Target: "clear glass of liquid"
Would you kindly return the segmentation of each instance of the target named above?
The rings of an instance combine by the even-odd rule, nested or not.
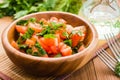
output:
[[[117,25],[119,21],[120,24],[120,7],[118,5],[116,0],[86,0],[83,5],[83,6],[80,11],[80,13],[84,14],[84,16],[88,18],[91,22],[92,23],[93,23],[96,28],[98,32],[99,36],[100,39],[104,39],[103,33],[104,34],[108,33],[113,32],[117,34],[119,32],[120,28],[120,27],[114,27],[116,23]]]

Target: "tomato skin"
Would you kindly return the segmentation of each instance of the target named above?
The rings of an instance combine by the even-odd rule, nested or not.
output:
[[[31,37],[31,40],[35,42],[38,41],[38,36],[34,35]]]
[[[63,40],[66,39],[66,36],[62,35],[65,34],[63,33],[67,31],[64,29],[60,29],[56,31],[56,34],[59,34],[61,39]]]
[[[73,34],[71,38],[72,40],[72,47],[78,46],[77,45],[79,42],[81,38],[78,34],[74,34],[74,36]]]
[[[49,21],[52,22],[58,22],[58,18],[54,17],[51,17]]]
[[[52,52],[54,55],[58,53],[58,50],[56,46],[51,46],[50,48]]]
[[[29,23],[28,26],[31,28],[37,33],[42,31],[42,27],[38,24],[33,23]]]
[[[30,47],[34,45],[35,43],[33,40],[29,39],[28,38],[25,42],[25,44],[26,44]]]
[[[66,31],[70,34],[74,28],[70,25],[66,25]]]
[[[66,24],[67,23],[64,19],[60,18],[59,21],[60,22]]]
[[[12,41],[11,44],[14,48],[18,50],[19,48],[18,44],[14,41]]]
[[[49,48],[45,43],[45,39],[44,38],[40,38],[39,40],[39,44],[44,48],[42,49],[45,49],[46,53],[47,51],[49,55],[51,52]]]
[[[18,25],[16,25],[15,28],[17,31],[18,32],[23,34],[27,31],[27,27]]]
[[[71,47],[68,46],[62,42],[60,42],[58,47],[60,52],[61,52],[62,56],[67,56],[72,55],[72,51]]]
[[[67,56],[72,55],[72,51],[71,47],[67,47],[61,50],[62,57],[63,56]]]

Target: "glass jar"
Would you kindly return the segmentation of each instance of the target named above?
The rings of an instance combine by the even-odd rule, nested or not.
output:
[[[120,30],[120,26],[118,26],[118,24],[120,25],[120,7],[118,5],[116,0],[85,0],[85,1],[81,9],[80,8],[80,13],[81,13],[91,21],[91,23],[93,23],[96,28],[98,32],[99,36],[100,39],[104,39],[104,38],[103,34],[110,33],[110,32],[114,32],[116,35]],[[117,27],[116,26],[117,23]]]

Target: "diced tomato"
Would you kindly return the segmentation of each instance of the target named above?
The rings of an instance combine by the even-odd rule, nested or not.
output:
[[[57,46],[51,46],[50,48],[53,54],[57,54],[58,52],[58,50]]]
[[[72,54],[72,50],[71,47],[68,46],[62,42],[60,42],[58,47],[60,52],[61,52],[62,56],[67,56]]]
[[[59,21],[60,22],[66,24],[67,22],[65,20],[60,18]]]
[[[28,26],[31,28],[37,33],[42,31],[42,27],[38,24],[33,23],[29,23]]]
[[[14,41],[12,41],[11,44],[15,49],[19,49],[19,48],[18,44]]]
[[[78,52],[79,52],[85,49],[85,46],[83,45],[81,45],[78,50]]]
[[[35,43],[38,39],[38,36],[34,35],[31,37],[32,42],[33,40]]]
[[[56,34],[59,34],[61,39],[66,39],[66,36],[64,36],[64,32],[66,32],[66,30],[64,29],[60,29],[56,31]]]
[[[78,34],[74,34],[74,36],[73,34],[71,38],[72,40],[72,47],[78,46],[77,45],[79,42],[81,38]]]
[[[56,38],[57,36],[58,42],[59,44],[61,40],[60,38],[60,35],[59,34],[55,34]]]
[[[48,46],[58,46],[58,39],[56,38],[45,38],[45,44]]]
[[[32,40],[28,39],[25,41],[25,45],[26,44],[30,47],[34,45],[36,43]]]
[[[15,28],[17,31],[18,32],[23,34],[27,31],[27,27],[18,25],[16,25]]]
[[[66,31],[70,34],[72,32],[73,28],[71,25],[66,25]]]
[[[54,17],[51,17],[49,21],[52,22],[58,22],[58,18]]]
[[[62,57],[63,56],[67,56],[72,55],[72,51],[71,47],[67,46],[67,47],[61,50]]]
[[[40,44],[43,48],[44,49],[49,53],[51,53],[50,49],[45,43],[45,39],[44,38],[40,38],[39,41]]]
[[[80,26],[76,27],[72,30],[80,30],[82,33],[80,41],[83,41],[86,35],[86,27],[84,26]]]
[[[47,24],[48,22],[46,19],[42,18],[41,17],[40,22],[44,23],[42,24]]]

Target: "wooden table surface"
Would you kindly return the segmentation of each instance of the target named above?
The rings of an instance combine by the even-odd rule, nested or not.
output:
[[[120,80],[120,78],[116,77],[114,73],[101,61],[97,56],[96,58],[95,58],[88,63],[82,68],[73,73],[68,77],[64,80]],[[0,39],[1,37],[2,31],[13,21],[10,17],[3,17],[5,18],[1,18],[0,21]],[[3,48],[1,42],[1,38],[0,41],[0,55],[5,54],[5,52]],[[97,48],[105,43],[105,41],[103,40],[99,40],[98,46]],[[32,79],[28,79],[30,78],[25,79],[24,77],[21,79],[28,80],[34,80]],[[13,76],[10,76],[10,75],[6,73],[6,75],[7,75],[11,77]],[[17,80],[22,80],[18,78],[17,78]],[[1,64],[0,67],[1,68]],[[39,80],[41,80],[40,78]],[[44,78],[43,80],[45,80]],[[1,70],[3,69],[0,69]]]

